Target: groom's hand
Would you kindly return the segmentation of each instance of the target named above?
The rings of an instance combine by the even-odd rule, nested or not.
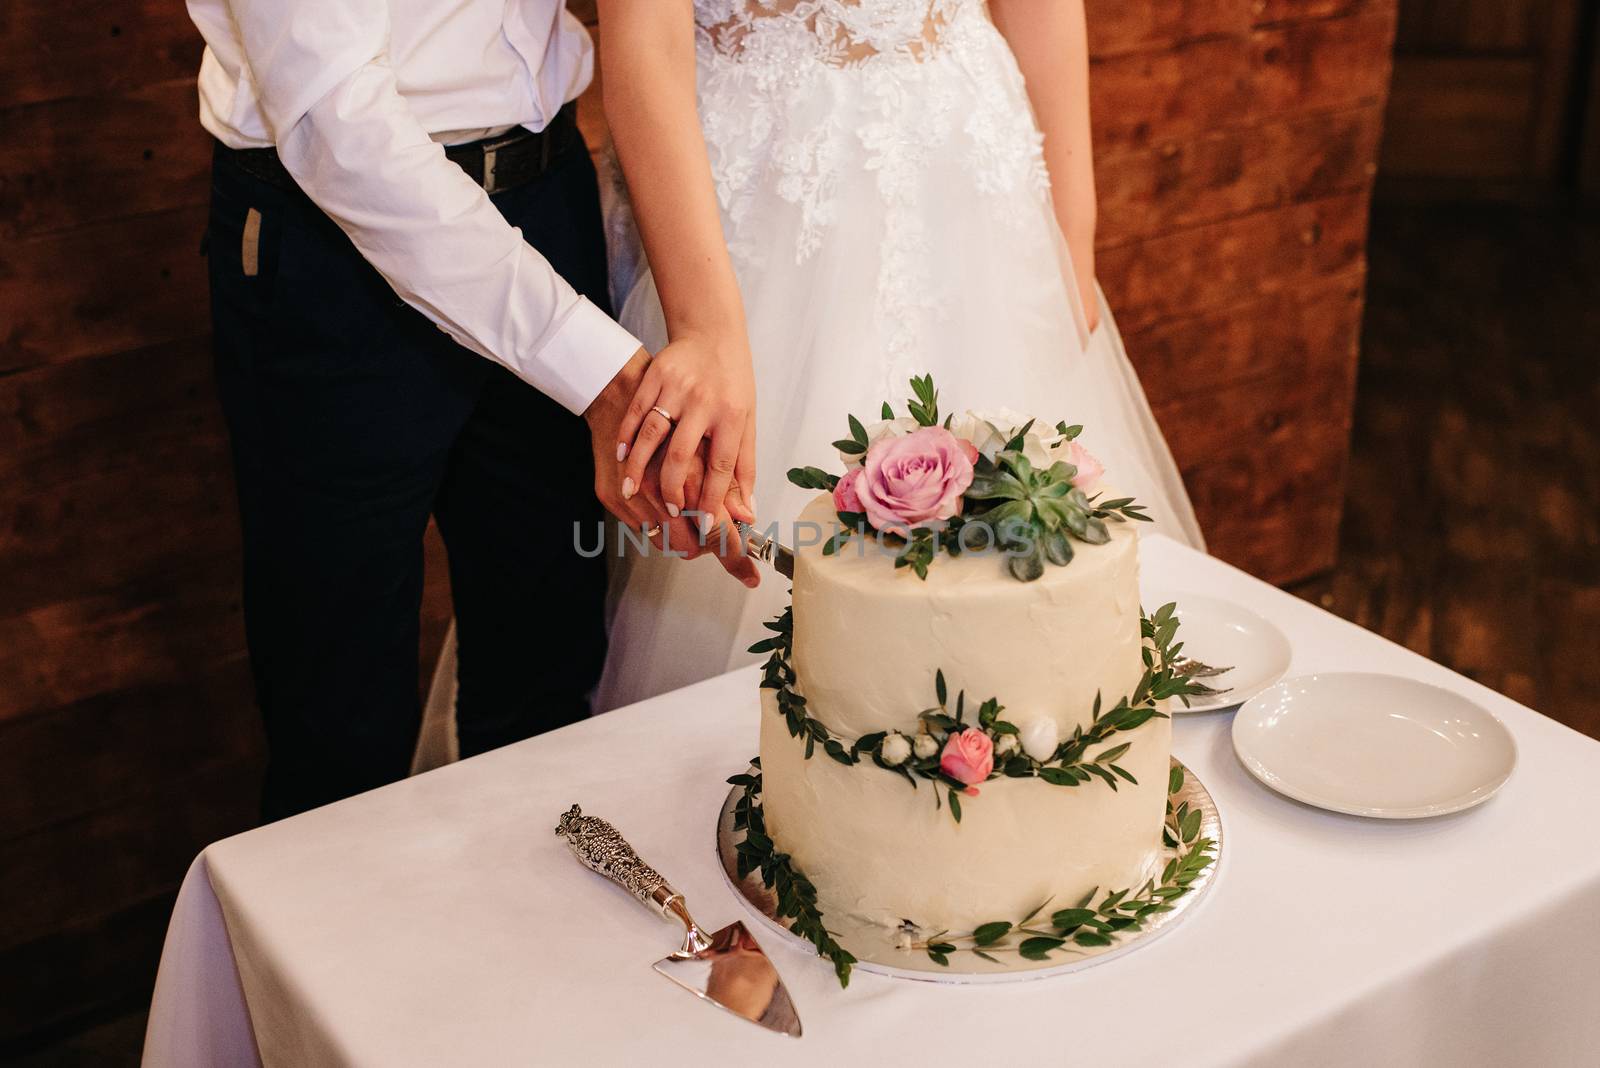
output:
[[[617,429],[638,386],[642,380],[649,361],[648,353],[641,347],[596,397],[583,414],[591,433],[594,473],[594,493],[606,510],[629,526],[645,530],[659,525],[667,518],[664,510],[657,514],[648,497],[634,492],[635,487],[624,487],[624,476],[615,445]]]
[[[691,509],[681,512],[679,516],[660,522],[661,534],[649,540],[658,549],[684,559],[693,559],[708,553],[715,555],[723,568],[733,577],[751,589],[760,583],[759,569],[749,555],[741,537],[736,529],[729,527],[715,529],[707,536],[698,527],[699,513]],[[647,496],[653,509],[658,513],[668,510],[662,496],[659,481],[663,458],[657,455],[646,468],[646,484],[639,492]],[[693,492],[698,492],[704,478],[704,451],[691,464],[685,484]]]

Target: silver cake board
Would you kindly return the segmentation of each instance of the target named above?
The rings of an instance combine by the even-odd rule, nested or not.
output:
[[[1119,932],[1108,947],[1067,946],[1053,953],[1045,960],[1030,960],[1013,951],[992,951],[989,960],[970,951],[952,952],[941,966],[922,948],[905,949],[895,944],[896,932],[850,916],[846,909],[830,910],[826,888],[818,885],[818,903],[825,925],[839,943],[857,958],[857,970],[913,981],[967,984],[1023,981],[1057,976],[1101,964],[1154,942],[1193,914],[1215,884],[1225,851],[1221,820],[1212,795],[1192,772],[1174,757],[1171,766],[1184,770],[1183,786],[1168,798],[1174,807],[1184,804],[1201,814],[1199,836],[1211,839],[1213,860],[1207,869],[1190,883],[1186,893],[1169,901],[1172,910],[1149,917],[1140,930]],[[815,955],[816,949],[775,917],[775,896],[763,886],[759,871],[739,879],[735,849],[744,832],[734,831],[734,809],[744,790],[734,786],[720,808],[716,832],[716,847],[720,869],[729,885],[764,927],[803,953]],[[1164,846],[1160,860],[1163,866],[1177,855],[1179,847]],[[1040,922],[1048,929],[1048,911],[1075,903],[1053,902]]]

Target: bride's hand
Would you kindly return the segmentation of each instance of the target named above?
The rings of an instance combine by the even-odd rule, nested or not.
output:
[[[754,523],[753,499],[755,476],[755,386],[748,345],[742,340],[716,340],[691,335],[671,342],[651,361],[618,430],[618,454],[625,459],[623,490],[629,496],[644,484],[647,467],[655,454],[665,443],[665,457],[661,465],[660,492],[669,514],[675,517],[687,507],[702,511],[701,535],[730,524],[730,518]],[[687,483],[703,440],[707,442],[703,481],[691,501]]]

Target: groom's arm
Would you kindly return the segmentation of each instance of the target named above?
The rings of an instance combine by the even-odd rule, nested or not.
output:
[[[635,338],[575,291],[496,209],[483,189],[446,158],[401,97],[387,55],[389,24],[386,0],[230,0],[229,5],[262,109],[284,165],[313,202],[335,221],[402,299],[426,315],[461,345],[500,363],[574,413],[583,413],[640,347]]]

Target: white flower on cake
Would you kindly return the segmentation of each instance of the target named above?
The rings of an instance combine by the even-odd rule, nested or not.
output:
[[[958,437],[971,442],[979,453],[992,461],[1018,431],[1030,422],[1030,417],[1007,408],[970,410],[953,418],[950,431]],[[1048,449],[1062,437],[1057,433],[1040,434],[1034,426],[1024,438],[1022,452],[1035,467],[1046,468],[1052,461]]]
[[[912,745],[905,735],[898,732],[892,732],[882,741],[879,754],[884,763],[892,767],[903,763],[912,755]]]
[[[881,441],[910,434],[920,427],[914,418],[907,416],[883,420],[865,426],[868,447]],[[865,451],[850,453],[840,450],[839,455],[846,467],[858,466],[862,464],[865,458]]]
[[[972,443],[980,453],[991,460],[1004,446],[1011,436],[1009,431],[1026,423],[1029,418],[1009,409],[969,410],[953,418],[949,428],[954,435]]]
[[[1056,461],[1064,461],[1078,468],[1071,484],[1089,493],[1094,490],[1103,474],[1103,466],[1080,442],[1052,428],[1042,433],[1036,420],[1023,439],[1022,453],[1036,468],[1047,468]],[[1026,416],[1007,408],[990,410],[971,410],[953,418],[949,430],[958,437],[971,442],[980,454],[992,460],[1030,419]]]
[[[1019,723],[1020,743],[1024,752],[1030,757],[1042,763],[1052,758],[1059,744],[1059,727],[1055,719],[1048,717],[1038,717]]]
[[[913,744],[915,756],[919,759],[927,759],[938,753],[940,749],[940,742],[929,733],[921,732],[915,738]]]
[[[1017,736],[1006,734],[1000,736],[995,743],[994,752],[996,758],[1004,758],[1015,752],[1018,747]]]

